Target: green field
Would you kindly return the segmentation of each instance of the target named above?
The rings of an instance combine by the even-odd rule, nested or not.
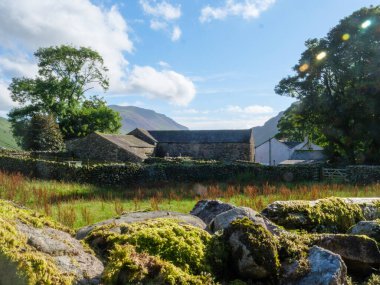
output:
[[[380,185],[376,184],[362,187],[340,184],[332,184],[316,183],[288,185],[281,184],[273,185],[266,184],[260,185],[252,185],[214,184],[210,185],[190,184],[181,184],[144,189],[134,188],[97,187],[90,185],[49,181],[31,180],[20,175],[0,173],[0,199],[10,200],[44,213],[64,224],[73,228],[77,228],[119,215],[123,212],[157,210],[167,210],[188,213],[199,199],[219,199],[240,206],[247,206],[259,211],[263,209],[267,204],[277,200],[284,200],[301,199],[312,200],[325,197],[380,197]]]
[[[5,118],[1,118],[0,116],[0,148],[3,147],[3,148],[12,149],[20,149],[15,140],[13,137],[11,129],[11,125]]]

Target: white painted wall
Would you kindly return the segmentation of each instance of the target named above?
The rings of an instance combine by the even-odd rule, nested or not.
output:
[[[277,165],[281,162],[290,158],[292,152],[291,151],[286,145],[274,138],[271,139],[271,140],[264,143],[259,146],[255,149],[255,162],[267,165]],[[270,153],[270,147],[271,149],[271,156]]]

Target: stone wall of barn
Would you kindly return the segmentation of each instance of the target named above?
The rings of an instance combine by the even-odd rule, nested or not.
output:
[[[247,143],[204,143],[200,144],[194,143],[158,143],[156,149],[155,156],[160,157],[171,156],[169,157],[188,156],[197,159],[213,160],[230,161],[242,160],[247,161],[254,161],[254,145]]]
[[[67,151],[73,154],[73,156],[81,160],[87,160],[99,162],[141,162],[146,153],[151,155],[154,151],[154,148],[131,148],[128,150],[122,148],[108,141],[100,136],[96,134],[91,134],[86,137],[78,139],[73,140],[66,142],[66,147]]]

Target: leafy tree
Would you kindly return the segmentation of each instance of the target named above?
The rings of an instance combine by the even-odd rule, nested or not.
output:
[[[33,116],[28,124],[28,128],[26,132],[24,137],[23,144],[24,149],[28,150],[45,151],[58,151],[64,149],[64,144],[63,137],[60,131],[59,127],[55,121],[54,117],[51,115],[34,114]]]
[[[98,106],[102,106],[97,118],[103,116],[108,121],[98,120],[94,121],[89,131],[98,131],[117,132],[120,127],[120,116],[115,112],[106,106],[104,101],[98,97],[86,98],[85,94],[88,90],[98,87],[104,91],[108,90],[109,83],[106,75],[107,69],[104,65],[103,59],[97,52],[85,47],[76,48],[71,46],[64,45],[60,46],[43,48],[38,49],[35,54],[38,64],[38,76],[35,78],[13,78],[9,88],[13,100],[19,103],[20,107],[14,109],[8,114],[13,125],[14,135],[20,139],[25,134],[24,130],[31,118],[36,114],[51,114],[55,117],[62,132],[65,138],[82,136],[88,133],[81,131],[75,132],[76,129],[80,130],[86,129],[86,125],[81,125],[81,121],[91,120],[85,117],[88,113],[89,105]],[[67,125],[67,118],[70,118],[71,126]],[[91,114],[93,117],[97,110],[92,110]]]
[[[310,141],[322,146],[327,147],[328,143],[325,136],[323,135],[319,129],[312,124],[304,117],[301,114],[300,106],[298,102],[291,105],[284,113],[277,126],[279,131],[275,138],[284,140],[293,141],[303,141],[306,137]]]
[[[380,6],[361,9],[345,18],[322,39],[314,39],[306,41],[306,49],[302,54],[298,64],[294,67],[295,75],[282,79],[275,89],[276,93],[296,98],[300,101],[297,113],[293,118],[294,123],[301,123],[312,127],[325,136],[328,143],[328,148],[335,158],[340,158],[350,163],[380,163],[380,134],[379,130],[380,118]]]

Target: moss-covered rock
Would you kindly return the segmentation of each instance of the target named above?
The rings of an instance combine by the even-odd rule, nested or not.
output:
[[[363,213],[361,208],[358,204],[350,203],[346,203],[344,199],[337,198],[331,197],[333,198],[322,199],[315,201],[278,201],[271,204],[263,210],[262,214],[274,222],[288,229],[299,229],[306,230],[310,232],[333,233],[344,233],[352,226],[364,219]]]
[[[370,221],[361,221],[357,224],[350,228],[348,232],[349,234],[360,235],[365,235],[376,240],[379,244],[380,242],[380,219],[376,219],[378,220]]]
[[[208,252],[208,259],[214,273],[221,279],[233,280],[238,278],[244,280],[266,280],[269,284],[277,279],[279,273],[280,265],[277,249],[277,244],[276,240],[270,232],[260,225],[255,225],[249,218],[244,218],[233,221],[228,228],[223,231],[223,233],[218,233],[214,235],[209,245]]]
[[[114,249],[116,245],[133,245],[138,253],[146,253],[150,255],[159,257],[164,260],[169,262],[187,272],[193,274],[200,274],[201,272],[208,271],[208,267],[205,261],[205,249],[211,237],[206,231],[189,225],[182,225],[179,220],[161,218],[132,224],[116,225],[120,231],[114,232],[115,225],[108,225],[95,229],[86,239],[89,245],[106,260],[109,258],[109,252]]]
[[[103,270],[103,266],[99,260],[85,250],[81,243],[71,237],[71,231],[47,218],[32,211],[17,206],[10,202],[0,200],[0,270],[0,284],[80,284],[97,284],[99,280],[99,276]]]
[[[159,284],[168,285],[211,285],[215,283],[209,275],[203,275],[195,276],[188,273],[168,262],[163,260],[158,257],[151,256],[145,253],[138,253],[133,245],[117,245],[110,251],[107,265],[103,276],[103,280],[106,285],[146,284],[159,285]]]

